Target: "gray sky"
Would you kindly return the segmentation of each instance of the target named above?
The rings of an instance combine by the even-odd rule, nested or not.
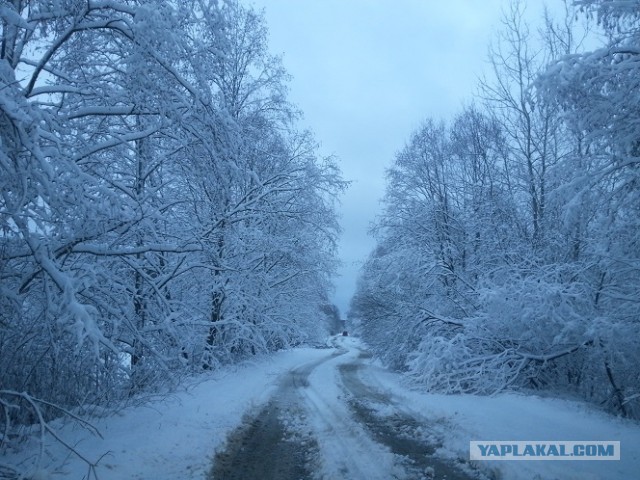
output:
[[[478,76],[486,65],[488,43],[499,24],[503,0],[247,0],[257,8],[264,8],[269,29],[271,53],[282,55],[285,67],[293,77],[290,86],[290,98],[304,113],[304,126],[312,129],[321,145],[321,154],[337,156],[344,178],[354,183],[343,197],[340,210],[343,232],[340,248],[342,264],[333,299],[345,317],[354,290],[359,267],[375,244],[367,231],[379,210],[385,184],[384,172],[411,133],[425,117],[451,118],[473,94]],[[537,0],[532,5],[540,7]]]

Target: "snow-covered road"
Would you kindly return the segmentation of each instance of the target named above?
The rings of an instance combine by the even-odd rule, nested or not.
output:
[[[290,480],[302,478],[341,479],[446,478],[450,480],[473,478],[453,462],[435,458],[433,454],[439,444],[428,428],[402,409],[391,396],[375,386],[364,384],[359,373],[367,369],[369,356],[356,340],[343,337],[337,337],[331,340],[337,351],[329,357],[314,361],[293,369],[282,377],[278,391],[263,409],[232,436],[225,450],[217,456],[212,477],[218,479],[270,478],[280,480]],[[380,408],[387,410],[384,414],[379,413]],[[247,448],[257,443],[259,448]]]
[[[388,394],[376,387],[365,383],[361,378],[360,372],[368,368],[368,354],[356,341],[342,336],[331,339],[336,350],[331,355],[302,365],[284,374],[278,382],[278,389],[267,404],[246,419],[243,425],[230,436],[225,446],[216,456],[211,477],[215,479],[235,480],[260,479],[293,480],[303,478],[383,480],[395,478],[445,478],[449,480],[479,478],[478,472],[465,473],[464,469],[471,470],[467,465],[434,457],[434,452],[441,444],[430,429],[407,412]],[[380,408],[388,410],[380,414]]]
[[[76,426],[59,422],[53,424],[64,440],[97,465],[94,477],[80,459],[69,455],[58,443],[50,442],[36,472],[32,466],[36,450],[26,445],[22,451],[12,453],[6,461],[20,465],[37,480],[96,478],[101,480],[274,479],[448,479],[635,479],[640,468],[640,424],[614,418],[578,402],[513,394],[491,397],[429,395],[409,387],[400,375],[389,372],[371,359],[365,347],[352,337],[333,337],[327,349],[299,348],[224,370],[179,392],[144,406],[128,408],[114,416],[93,419],[103,438],[97,438]],[[623,458],[619,461],[557,461],[469,462],[469,443],[473,440],[620,440]]]

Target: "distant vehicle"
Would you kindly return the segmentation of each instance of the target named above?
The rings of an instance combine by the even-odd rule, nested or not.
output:
[[[348,336],[348,331],[344,330],[342,333],[342,336],[346,336],[344,337]]]

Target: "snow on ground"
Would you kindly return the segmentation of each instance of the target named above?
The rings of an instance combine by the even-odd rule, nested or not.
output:
[[[335,350],[301,348],[265,357],[259,361],[222,369],[187,391],[178,392],[146,406],[128,408],[113,416],[91,421],[105,438],[101,439],[74,425],[55,422],[65,440],[76,447],[88,459],[95,461],[104,455],[98,464],[97,477],[101,480],[171,480],[204,479],[211,466],[211,460],[216,449],[221,446],[227,434],[240,424],[244,413],[265,403],[276,388],[276,378],[298,365],[332,355]],[[48,457],[35,477],[31,471],[28,476],[43,480],[95,478],[89,475],[86,464],[74,457],[70,458],[60,445],[50,443],[47,447]],[[18,462],[19,458],[4,458],[0,463]],[[32,460],[37,454],[35,446],[27,456]]]
[[[128,408],[113,416],[97,419],[92,422],[104,436],[103,440],[70,423],[54,422],[64,439],[93,461],[100,459],[96,474],[100,480],[133,479],[173,480],[204,479],[216,449],[221,447],[228,433],[240,425],[245,413],[255,411],[276,393],[282,375],[307,364],[309,388],[302,389],[309,414],[306,421],[309,429],[316,437],[321,456],[320,462],[326,478],[337,480],[353,478],[375,478],[381,465],[394,469],[392,453],[372,440],[350,412],[345,403],[345,393],[338,376],[338,366],[348,362],[358,362],[360,379],[366,384],[389,395],[392,401],[386,407],[377,406],[381,416],[399,411],[420,420],[428,431],[436,432],[442,441],[441,456],[468,460],[470,440],[616,440],[621,442],[621,461],[522,461],[478,462],[484,471],[494,470],[497,478],[514,480],[629,479],[637,478],[640,471],[640,423],[610,416],[580,402],[514,394],[506,394],[493,397],[433,395],[410,387],[402,375],[392,373],[360,355],[365,348],[357,339],[337,337],[332,342],[345,353],[336,357],[335,350],[302,348],[276,354],[244,365],[222,369],[194,386],[144,406]],[[89,478],[86,465],[74,457],[68,457],[61,446],[50,442],[47,446],[47,456],[36,479],[47,480]],[[12,458],[4,458],[0,463],[14,463],[20,460],[17,455]],[[26,455],[32,460],[37,456],[35,449]]]
[[[508,461],[480,461],[481,467],[500,472],[499,478],[512,480],[588,480],[615,479],[626,480],[640,478],[640,423],[611,416],[583,402],[511,393],[488,397],[469,395],[441,395],[424,393],[410,387],[405,378],[370,362],[370,367],[361,374],[364,381],[386,392],[412,416],[425,419],[425,423],[436,421],[443,436],[443,446],[438,453],[448,457],[469,459],[469,442],[473,440],[527,440],[531,441],[554,440],[608,440],[621,442],[621,461],[536,461],[530,460]]]

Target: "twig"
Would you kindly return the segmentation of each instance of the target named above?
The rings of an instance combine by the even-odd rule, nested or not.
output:
[[[2,396],[19,398],[25,401],[31,408],[37,417],[39,426],[40,434],[39,451],[37,463],[39,466],[45,454],[45,440],[47,432],[59,443],[89,466],[88,479],[93,472],[93,477],[97,480],[96,468],[101,459],[109,452],[102,455],[96,462],[92,462],[81,453],[73,446],[68,443],[48,424],[43,415],[41,405],[45,405],[55,409],[78,422],[81,426],[100,438],[103,438],[98,429],[82,418],[66,409],[60,406],[39,398],[34,397],[25,392],[20,392],[9,390],[0,390],[0,404],[5,412],[6,423],[5,428],[5,433],[0,446],[4,445],[4,439],[8,437],[10,421],[10,417],[8,411],[9,408],[20,408],[18,406],[1,399]]]

